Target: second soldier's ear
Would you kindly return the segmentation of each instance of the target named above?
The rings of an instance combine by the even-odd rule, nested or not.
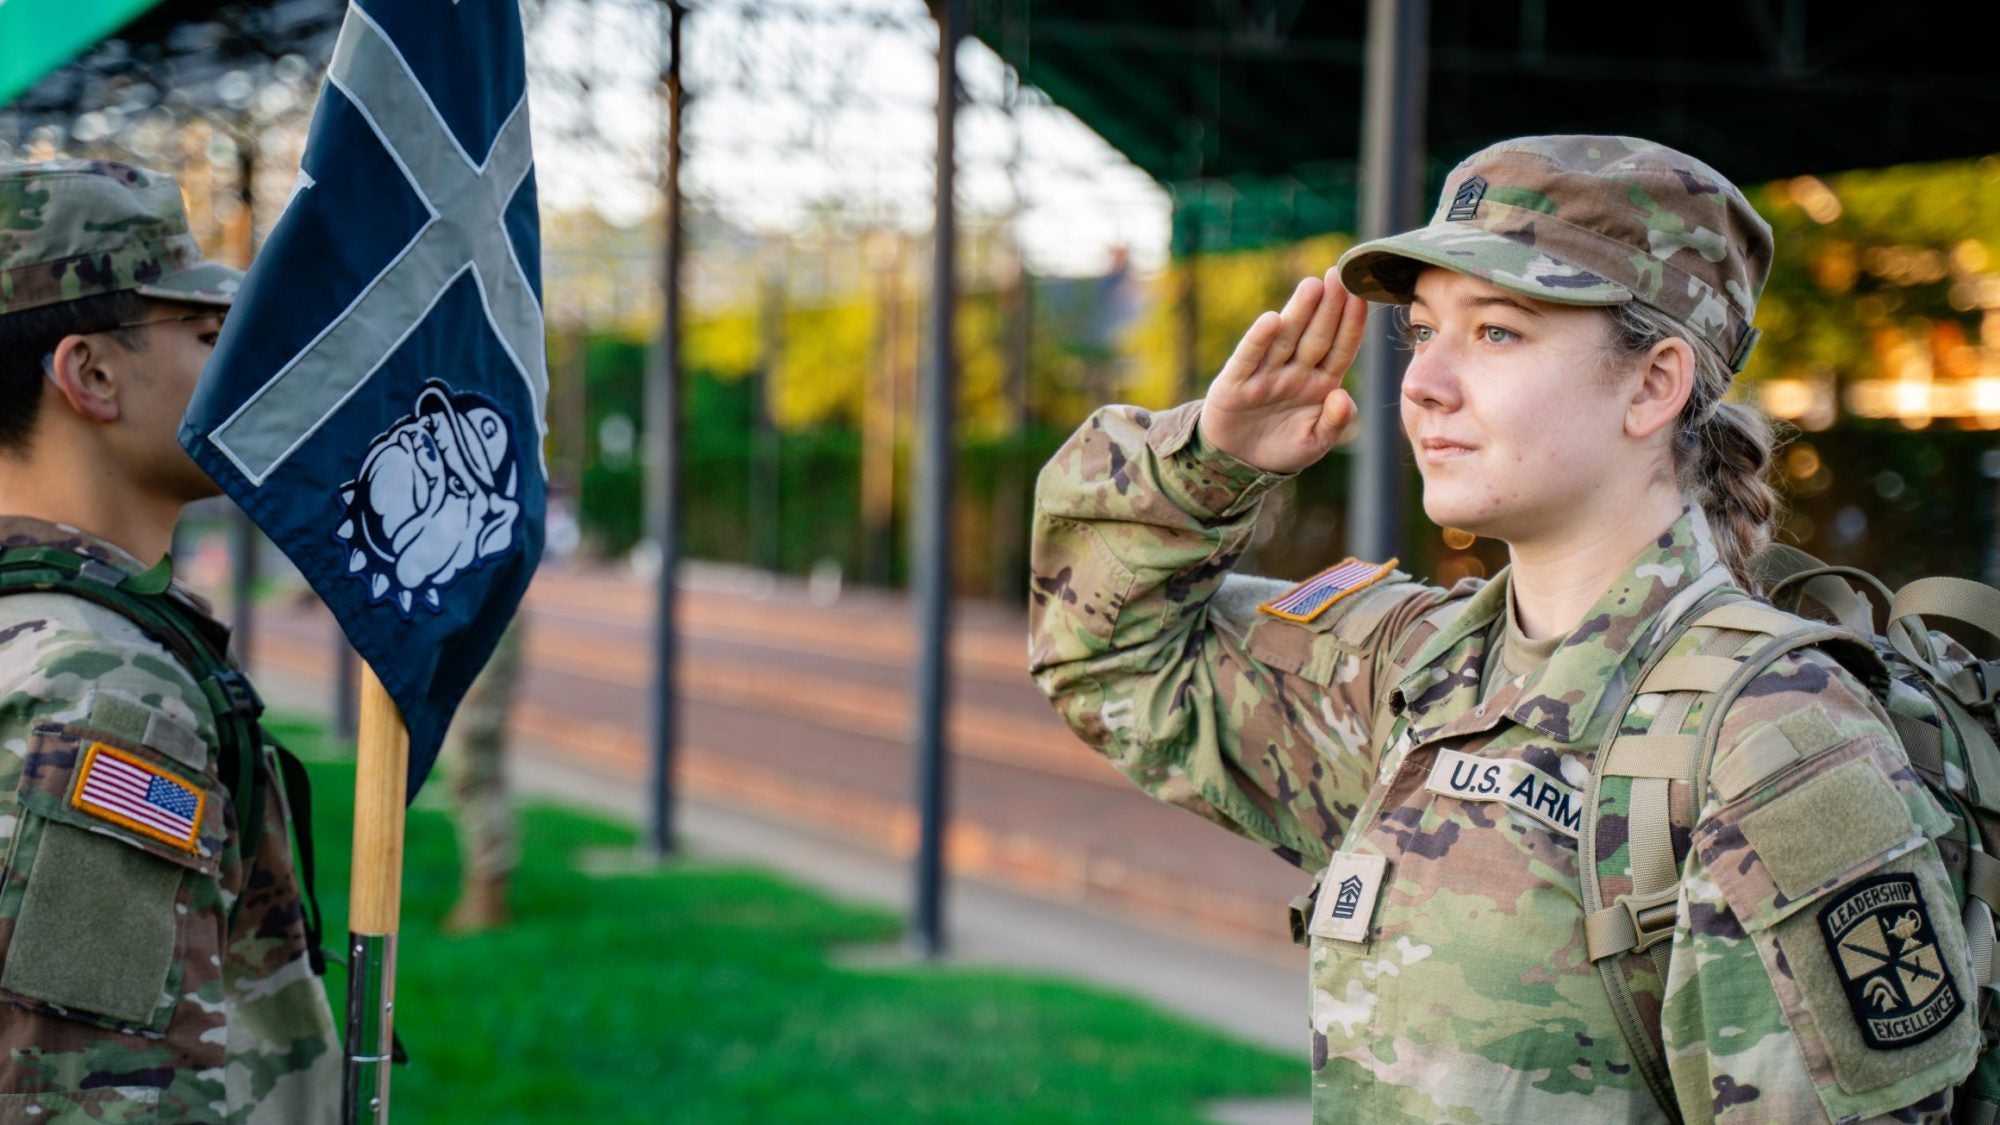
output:
[[[1692,347],[1680,337],[1669,337],[1653,346],[1639,363],[1639,377],[1632,385],[1627,403],[1625,429],[1628,436],[1644,440],[1676,423],[1692,393],[1695,376],[1695,359]]]
[[[103,337],[89,335],[72,335],[63,338],[44,363],[48,377],[71,410],[84,419],[100,423],[114,423],[119,417],[118,378],[111,368],[116,362],[116,352]]]

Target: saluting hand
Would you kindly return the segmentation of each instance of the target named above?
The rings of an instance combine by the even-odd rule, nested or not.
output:
[[[1255,321],[1210,386],[1201,411],[1199,431],[1211,445],[1263,471],[1293,473],[1318,461],[1337,443],[1356,413],[1355,403],[1340,385],[1361,344],[1368,302],[1346,292],[1331,268],[1324,278],[1303,279],[1281,313],[1265,312]]]

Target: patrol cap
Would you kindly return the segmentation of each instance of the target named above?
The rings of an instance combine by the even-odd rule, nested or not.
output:
[[[1737,188],[1706,164],[1666,146],[1632,137],[1560,135],[1516,138],[1489,146],[1462,161],[1446,179],[1436,210],[1425,227],[1353,246],[1337,262],[1340,278],[1349,291],[1376,302],[1409,303],[1420,270],[1432,264],[1481,278],[1504,290],[1555,303],[1606,306],[1639,300],[1680,321],[1708,342],[1739,372],[1759,335],[1751,323],[1774,256],[1772,231]]]
[[[97,161],[62,161],[28,165],[0,163],[0,316],[123,290],[165,300],[220,306],[232,304],[243,275],[240,270],[205,260],[188,227],[179,186],[167,175],[118,163]]]

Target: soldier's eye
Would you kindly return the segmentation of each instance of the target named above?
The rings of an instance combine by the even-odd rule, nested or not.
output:
[[[1519,338],[1519,334],[1509,329],[1496,325],[1487,325],[1481,331],[1487,343],[1503,344]]]

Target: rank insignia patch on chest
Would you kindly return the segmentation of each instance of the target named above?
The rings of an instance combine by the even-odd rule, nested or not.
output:
[[[1339,600],[1374,584],[1391,573],[1399,560],[1392,559],[1382,564],[1364,562],[1349,558],[1296,586],[1279,597],[1259,606],[1261,612],[1287,620],[1298,622],[1310,622]]]
[[[1918,1044],[1943,1030],[1963,1006],[1963,1000],[1945,968],[1927,907],[1914,876],[1893,874],[1862,880],[1842,890],[1818,914],[1819,925],[1864,1040],[1874,1049],[1893,1050]]]

